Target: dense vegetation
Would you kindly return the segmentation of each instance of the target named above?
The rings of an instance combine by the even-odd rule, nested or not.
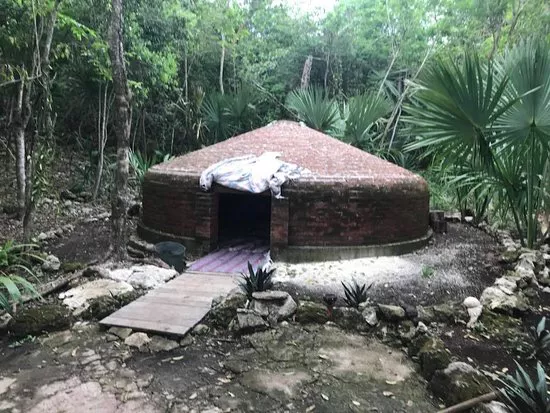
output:
[[[421,172],[431,181],[434,206],[472,210],[478,222],[490,217],[514,225],[527,246],[540,239],[537,216],[545,206],[548,165],[548,97],[550,10],[545,0],[342,0],[328,12],[299,12],[272,0],[223,1],[219,0],[126,0],[123,9],[124,54],[131,102],[130,161],[140,180],[148,166],[171,155],[193,150],[277,119],[291,117],[408,168]],[[59,151],[74,151],[87,161],[85,170],[73,183],[90,191],[94,199],[106,195],[113,179],[116,107],[109,47],[109,27],[113,4],[108,0],[0,0],[0,148],[17,170],[19,215],[29,225],[35,200],[52,187],[47,174]]]

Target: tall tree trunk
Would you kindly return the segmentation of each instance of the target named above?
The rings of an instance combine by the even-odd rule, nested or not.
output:
[[[306,60],[304,64],[302,76],[301,81],[301,89],[305,89],[309,86],[310,76],[312,66],[313,56],[309,55]]]
[[[126,225],[126,217],[129,200],[128,186],[130,123],[131,116],[130,107],[131,94],[128,85],[124,58],[123,41],[123,0],[112,0],[112,12],[109,33],[109,52],[113,73],[112,77],[115,97],[115,110],[114,127],[117,140],[117,158],[114,189],[112,193],[112,214],[111,218],[112,228],[112,241],[111,245],[116,259],[123,260],[126,256],[126,240],[127,236]]]
[[[223,77],[224,73],[225,51],[225,36],[222,32],[221,36],[222,40],[222,47],[220,60],[219,81],[220,91],[223,96],[224,92]]]
[[[43,102],[45,123],[44,127],[45,135],[48,140],[52,140],[54,128],[54,123],[52,119],[52,113],[51,78],[50,55],[51,48],[55,26],[57,20],[58,10],[60,4],[60,0],[57,0],[52,10],[46,18],[45,24],[46,36],[44,40],[40,54],[41,60],[41,67],[42,79],[41,83],[43,87]]]

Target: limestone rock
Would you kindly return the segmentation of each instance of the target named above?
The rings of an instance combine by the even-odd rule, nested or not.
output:
[[[290,318],[296,311],[297,305],[293,298],[286,291],[267,291],[263,292],[259,292],[253,293],[251,308],[264,317],[266,317],[272,324]]]
[[[361,312],[355,308],[345,307],[335,307],[333,310],[333,319],[336,324],[344,330],[361,331],[365,330],[366,327],[364,319]]]
[[[397,331],[398,335],[401,340],[405,345],[408,343],[415,337],[416,333],[416,328],[414,324],[411,320],[404,320],[404,321],[398,324]]]
[[[414,337],[408,345],[408,355],[413,358],[418,358],[418,355],[421,349],[427,342],[431,340],[432,337],[426,334],[421,334]]]
[[[511,264],[517,261],[520,255],[520,254],[519,250],[515,249],[509,249],[502,253],[500,260],[501,262]]]
[[[124,340],[125,344],[131,347],[137,348],[140,351],[146,351],[150,342],[151,342],[151,338],[149,338],[147,334],[140,332],[136,333],[134,333],[129,336]]]
[[[173,269],[168,269],[151,265],[139,265],[128,268],[124,268],[106,271],[106,277],[113,280],[126,282],[135,288],[140,288],[149,289],[156,288],[164,284],[179,274]]]
[[[323,324],[329,320],[326,307],[321,304],[316,302],[304,300],[300,302],[296,312],[295,318],[297,322],[304,324],[315,323]]]
[[[489,309],[511,315],[525,312],[529,309],[522,295],[518,294],[509,294],[498,287],[492,286],[485,289],[482,294],[480,300],[483,306]]]
[[[443,322],[447,322],[454,323],[456,316],[457,312],[454,303],[442,303],[444,304],[439,304],[432,307],[435,318],[436,321]]]
[[[104,279],[93,280],[60,294],[59,298],[63,300],[63,304],[73,311],[73,314],[78,315],[85,311],[90,305],[91,300],[101,297],[108,296],[114,297],[133,291],[133,287],[127,283]]]
[[[193,344],[194,341],[192,337],[188,334],[180,340],[179,345],[182,347],[187,347]]]
[[[9,331],[16,337],[21,337],[31,335],[38,335],[44,332],[49,332],[62,330],[70,327],[72,319],[70,312],[66,307],[56,304],[48,304],[35,307],[24,307],[18,310],[8,326]]]
[[[0,315],[0,334],[8,328],[8,325],[12,319],[12,316],[8,313],[3,313],[5,314]]]
[[[173,340],[168,339],[164,337],[154,335],[156,336],[151,337],[147,347],[153,352],[170,351],[175,349],[179,347],[179,343]]]
[[[378,304],[378,308],[381,318],[388,321],[394,321],[392,322],[404,320],[406,316],[405,310],[399,306],[390,305]]]
[[[234,289],[227,296],[216,299],[212,301],[212,307],[208,317],[209,319],[215,327],[226,329],[234,318],[237,316],[237,309],[244,308],[247,302],[247,296],[238,289]]]
[[[518,287],[517,285],[519,280],[520,280],[520,277],[503,276],[495,280],[493,286],[497,287],[507,294],[511,295],[512,294],[517,291]]]
[[[45,259],[41,266],[42,270],[50,272],[54,272],[59,270],[61,265],[60,261],[56,256],[49,254]]]
[[[427,326],[421,321],[419,321],[417,326],[416,329],[416,333],[417,335],[422,334],[427,334],[429,330]]]
[[[491,388],[488,381],[483,374],[467,363],[461,362],[453,362],[443,370],[436,371],[430,382],[429,386],[433,393],[444,401],[446,405],[454,405],[484,394],[490,392]]]
[[[193,328],[192,333],[194,335],[205,335],[209,333],[210,329],[207,325],[200,323]]]
[[[435,337],[431,337],[427,340],[426,340],[420,349],[418,355],[420,362],[422,375],[429,380],[437,370],[445,369],[450,362],[450,356],[446,349],[442,340]]]
[[[418,314],[417,318],[419,322],[420,321],[424,323],[429,324],[435,320],[435,315],[433,311],[432,307],[417,306],[416,308]]]
[[[378,323],[377,311],[376,307],[372,306],[368,306],[370,307],[365,307],[362,312],[362,314],[363,318],[368,325],[372,327],[376,326]]]
[[[42,242],[54,239],[56,238],[56,235],[54,231],[50,231],[46,232],[42,232],[37,236],[37,240],[40,242]]]
[[[252,298],[261,301],[283,301],[287,299],[289,295],[289,293],[285,291],[269,290],[271,291],[255,292],[252,294]]]
[[[131,328],[117,327],[112,327],[107,331],[110,333],[118,337],[123,340],[124,340],[132,333],[132,329]]]
[[[237,317],[236,330],[240,333],[247,333],[266,329],[270,326],[263,318],[260,314],[253,310],[245,309],[237,309]]]
[[[89,302],[89,306],[84,311],[80,313],[80,317],[86,320],[100,320],[110,315],[119,309],[140,297],[140,293],[135,290],[130,291],[116,296],[106,295],[91,299]]]

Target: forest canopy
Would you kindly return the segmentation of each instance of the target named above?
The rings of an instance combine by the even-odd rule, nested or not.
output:
[[[129,110],[129,161],[140,182],[148,167],[171,156],[203,147],[278,119],[292,118],[407,168],[419,171],[431,181],[433,205],[447,206],[449,179],[466,176],[455,168],[449,175],[449,155],[417,141],[430,136],[423,110],[433,104],[425,91],[433,85],[428,77],[437,75],[434,65],[458,64],[447,72],[460,77],[464,73],[489,88],[502,83],[496,108],[508,100],[519,101],[517,83],[507,81],[515,69],[501,62],[518,51],[527,39],[535,37],[542,43],[528,43],[544,55],[550,39],[550,5],[544,0],[340,0],[328,12],[299,11],[284,2],[268,0],[125,0],[122,9],[122,34]],[[58,150],[74,152],[86,160],[78,186],[91,192],[94,200],[109,193],[114,163],[116,104],[109,30],[114,4],[107,0],[0,0],[0,146],[16,166],[19,217],[29,215],[36,200],[52,185],[46,174]],[[470,180],[462,195],[452,195],[461,210],[473,208],[483,220],[490,203],[486,194],[476,193],[480,185]],[[540,181],[520,179],[517,173],[516,187],[509,183],[504,193],[529,194],[531,213],[542,200]],[[473,125],[485,139],[500,131],[493,123],[506,109],[500,114],[490,114],[488,123]],[[528,162],[531,173],[547,171],[547,158],[537,160],[537,168]],[[434,89],[437,103],[452,102],[455,97]],[[480,177],[479,165],[471,165],[474,156],[467,152],[462,159]],[[460,66],[468,61],[480,62],[479,73]],[[533,217],[528,214],[515,219],[522,229]],[[446,139],[460,138],[460,130],[449,130]],[[495,81],[483,73],[495,64]],[[537,63],[537,58],[517,55],[517,59]],[[510,208],[521,216],[522,204]],[[534,240],[531,221],[529,239]],[[473,92],[465,82],[465,92]],[[547,136],[543,125],[540,136]],[[494,142],[486,143],[494,150]]]

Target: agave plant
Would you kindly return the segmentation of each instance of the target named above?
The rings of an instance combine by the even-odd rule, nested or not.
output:
[[[248,262],[248,274],[244,273],[242,274],[242,278],[239,283],[240,288],[246,293],[249,298],[252,298],[252,294],[255,292],[259,292],[268,290],[272,288],[273,286],[272,276],[275,270],[276,269],[265,270],[259,267],[254,272],[254,269],[250,262]]]
[[[424,76],[417,85],[412,104],[408,106],[409,120],[416,128],[416,134],[420,137],[408,149],[427,149],[427,153],[443,157],[452,168],[459,168],[458,178],[472,195],[477,190],[479,202],[485,203],[487,199],[483,194],[490,194],[499,208],[507,211],[511,214],[523,244],[532,249],[537,239],[537,213],[548,200],[548,194],[544,192],[544,176],[550,162],[550,47],[547,42],[528,40],[517,45],[507,52],[501,62],[483,64],[477,55],[467,55],[461,64],[439,59],[426,70]]]
[[[514,413],[550,413],[550,398],[547,385],[546,374],[541,364],[537,362],[536,376],[533,380],[529,375],[518,363],[515,376],[508,375],[503,379],[499,379],[499,383],[503,386],[498,392],[501,401]]]
[[[294,113],[297,118],[308,126],[315,129],[329,134],[338,135],[343,128],[343,122],[337,102],[327,96],[325,92],[318,88],[310,88],[306,89],[295,90],[290,93],[287,98],[286,105],[289,110]]]
[[[367,301],[367,293],[370,289],[373,284],[370,284],[367,288],[366,284],[359,285],[355,280],[347,286],[344,282],[341,282],[345,292],[345,296],[344,300],[349,307],[355,308],[359,308],[360,304]]]
[[[534,348],[533,357],[549,356],[548,355],[550,352],[550,331],[546,329],[546,317],[542,317],[538,324],[537,324],[536,328],[532,328],[533,344]]]

